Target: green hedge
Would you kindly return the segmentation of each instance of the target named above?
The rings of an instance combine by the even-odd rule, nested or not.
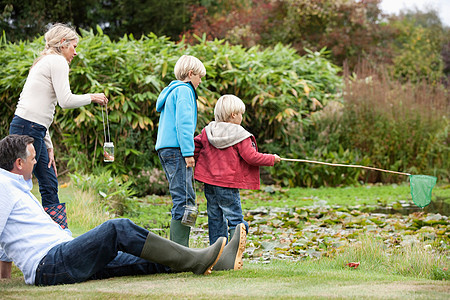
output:
[[[300,57],[295,50],[287,46],[278,45],[273,48],[262,49],[255,47],[248,49],[238,46],[232,46],[222,40],[210,41],[200,40],[194,47],[183,42],[175,43],[164,37],[149,35],[138,40],[128,35],[116,42],[112,41],[97,28],[97,32],[83,31],[77,50],[78,54],[71,63],[70,83],[73,93],[105,92],[110,99],[109,110],[112,137],[116,148],[116,162],[112,164],[102,163],[103,126],[100,106],[90,105],[77,109],[62,110],[58,106],[51,132],[60,168],[85,172],[105,168],[122,176],[135,175],[143,170],[160,166],[154,147],[159,115],[155,110],[155,102],[161,90],[174,79],[173,68],[178,58],[183,54],[190,54],[200,58],[207,70],[207,76],[199,88],[199,110],[198,133],[213,117],[213,108],[216,101],[221,95],[228,93],[235,94],[245,102],[247,110],[242,124],[256,136],[260,149],[285,156],[294,151],[299,152],[302,148],[305,129],[310,123],[310,114],[331,100],[337,100],[342,81],[338,75],[339,69],[326,59],[325,50]],[[31,65],[43,47],[43,37],[38,38],[31,42],[9,43],[4,35],[0,44],[0,58],[1,136],[6,135],[22,88]],[[276,176],[292,175],[292,167],[283,164],[269,170]]]
[[[161,167],[154,148],[159,115],[155,110],[155,103],[160,91],[174,79],[173,68],[181,54],[192,54],[204,62],[208,74],[198,89],[199,103],[198,133],[213,117],[213,108],[216,101],[222,94],[235,94],[246,103],[243,125],[256,136],[260,150],[267,153],[276,153],[283,157],[309,159],[336,163],[365,165],[417,174],[431,174],[448,180],[449,158],[448,133],[448,92],[435,88],[436,93],[425,87],[417,90],[413,87],[384,85],[364,79],[354,81],[344,90],[339,68],[329,62],[326,51],[311,52],[301,57],[290,47],[281,45],[263,49],[256,47],[246,49],[240,46],[232,46],[222,41],[206,41],[201,39],[193,46],[152,35],[137,40],[129,35],[114,43],[98,29],[96,33],[84,31],[77,50],[79,54],[71,63],[70,83],[73,93],[105,92],[111,101],[108,107],[112,138],[116,149],[116,163],[108,164],[102,161],[103,130],[101,106],[90,105],[77,109],[62,110],[58,106],[51,132],[60,171],[97,172],[123,176],[122,180],[132,179],[138,195],[154,192],[163,193],[167,191],[163,173],[154,170]],[[0,42],[0,77],[1,117],[0,136],[6,136],[22,88],[31,65],[43,47],[42,37],[31,42],[9,43],[4,35]],[[353,184],[363,181],[397,182],[404,178],[371,173],[355,168],[338,168],[311,164],[282,162],[275,167],[263,168],[263,173],[268,173],[275,182],[290,186],[332,186]],[[414,113],[428,110],[440,112],[432,116]],[[429,106],[428,97],[442,106]],[[415,106],[420,99],[421,106]]]

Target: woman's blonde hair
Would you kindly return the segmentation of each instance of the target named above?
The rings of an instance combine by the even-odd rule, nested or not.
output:
[[[61,47],[70,44],[71,41],[75,40],[79,41],[79,36],[73,28],[65,24],[57,23],[50,27],[48,31],[44,35],[45,42],[45,46],[44,50],[40,54],[40,55],[35,61],[33,65],[37,63],[43,56],[51,54],[57,54],[61,55]],[[66,41],[61,42],[63,38]]]
[[[202,62],[197,58],[193,56],[187,55],[182,55],[178,60],[175,66],[174,71],[175,76],[177,80],[183,81],[188,77],[189,71],[193,71],[194,74],[202,77],[206,75],[206,70]]]
[[[230,118],[233,113],[239,113],[244,114],[245,110],[245,105],[241,99],[236,96],[232,95],[222,95],[218,100],[216,104],[214,109],[215,121],[218,122],[227,122]]]

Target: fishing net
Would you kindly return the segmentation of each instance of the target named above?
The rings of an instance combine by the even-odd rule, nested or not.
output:
[[[437,179],[436,177],[425,175],[410,175],[410,187],[412,199],[414,203],[418,206],[422,208],[426,206],[431,203],[432,190],[436,183]]]
[[[412,175],[408,173],[393,171],[370,167],[358,165],[353,165],[333,163],[322,162],[310,160],[301,159],[297,159],[281,158],[282,161],[289,161],[311,163],[333,166],[343,167],[347,167],[360,168],[379,171],[402,175],[409,176],[410,180],[410,189],[412,197],[413,202],[418,206],[422,208],[426,206],[431,203],[432,190],[435,185],[437,181],[436,177],[425,175]]]

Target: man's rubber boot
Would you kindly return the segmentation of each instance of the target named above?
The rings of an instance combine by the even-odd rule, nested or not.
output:
[[[171,219],[170,230],[170,240],[178,244],[182,245],[186,247],[190,247],[189,246],[190,227],[186,226],[181,223],[181,220],[177,220]]]
[[[225,247],[221,256],[214,268],[215,271],[226,270],[238,270],[242,269],[243,263],[242,257],[245,249],[246,241],[246,226],[242,223],[235,227],[236,228],[229,243]],[[231,230],[230,233],[231,236]]]
[[[210,274],[213,267],[219,259],[222,253],[226,243],[226,237],[220,237],[214,244],[207,248],[199,249],[191,249],[183,246],[150,232],[148,235],[141,253],[140,257],[150,261],[170,267],[173,271],[184,272],[191,271],[196,274]]]

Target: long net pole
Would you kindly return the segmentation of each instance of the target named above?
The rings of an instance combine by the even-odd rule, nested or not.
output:
[[[281,158],[282,161],[302,162],[306,163],[310,163],[326,165],[332,166],[343,167],[347,167],[360,168],[385,172],[403,175],[409,176],[412,174],[401,172],[393,171],[370,167],[359,165],[349,165],[345,164],[329,163],[317,161],[300,159],[295,159]]]

